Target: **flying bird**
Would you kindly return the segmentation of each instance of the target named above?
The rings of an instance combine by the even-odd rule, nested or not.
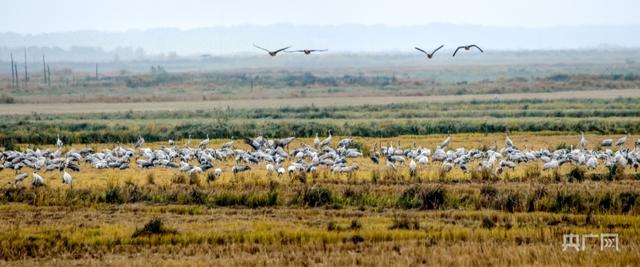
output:
[[[300,50],[286,51],[284,52],[290,53],[294,53],[298,52],[303,53],[307,55],[311,54],[313,52],[324,52],[329,51],[326,49],[302,49],[304,50]]]
[[[427,58],[430,59],[432,58],[435,53],[443,47],[445,46],[443,45],[441,45],[430,53],[429,53],[422,49],[418,47],[413,47],[417,50],[425,54],[426,54]]]
[[[262,50],[267,52],[269,55],[273,57],[277,55],[278,53],[287,49],[291,47],[289,46],[273,51],[271,51],[267,49],[261,47],[254,44],[254,48],[255,47]]]
[[[472,48],[474,47],[476,48],[482,53],[484,52],[480,47],[474,44],[470,44],[472,45],[461,46],[457,47],[457,48],[454,52],[453,57],[455,57],[456,53],[461,49],[468,51]]]

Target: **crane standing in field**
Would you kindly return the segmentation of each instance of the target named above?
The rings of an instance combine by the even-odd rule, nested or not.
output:
[[[513,148],[515,147],[513,143],[513,142],[509,136],[509,130],[507,130],[506,133],[505,144],[507,148]]]
[[[616,145],[616,146],[621,147],[619,146],[624,146],[629,135],[628,132],[626,135],[617,140]]]
[[[33,172],[32,175],[32,185],[33,187],[37,187],[44,186],[45,185],[44,178],[35,172]]]
[[[580,143],[579,143],[582,148],[585,149],[588,143],[587,139],[585,137],[584,132],[581,132],[581,136]]]
[[[447,138],[440,144],[439,144],[438,148],[441,149],[446,149],[446,148],[449,144],[451,140],[451,132],[449,129],[447,136]]]
[[[60,138],[59,134],[58,133],[56,143],[56,147],[60,149],[61,148],[62,148],[64,144]]]
[[[328,137],[321,141],[320,143],[320,147],[323,147],[329,145],[332,139],[332,131],[330,128],[328,131]]]
[[[136,149],[142,147],[142,145],[143,145],[145,141],[143,137],[141,136],[139,136],[139,138],[135,144],[134,146]]]
[[[210,141],[209,136],[207,133],[206,138],[206,139],[205,139],[200,142],[198,146],[201,149],[206,148],[208,145]]]
[[[72,183],[73,178],[72,177],[68,172],[64,171],[63,174],[63,175],[62,179],[64,184],[71,185]]]

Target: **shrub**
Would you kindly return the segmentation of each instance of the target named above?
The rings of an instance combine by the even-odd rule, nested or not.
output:
[[[416,186],[412,186],[404,190],[398,200],[398,206],[405,209],[409,209],[418,207],[419,205],[418,201],[416,197],[420,191],[420,187]]]
[[[491,229],[495,227],[496,225],[496,224],[493,220],[488,217],[484,216],[486,217],[483,217],[481,226],[483,227],[481,228]]]
[[[125,202],[125,197],[120,187],[119,186],[110,184],[107,187],[104,198],[106,203],[115,204],[121,204]]]
[[[208,196],[205,192],[201,191],[194,187],[195,188],[192,188],[187,201],[188,204],[197,204],[202,205],[207,203]]]
[[[350,228],[352,230],[358,230],[362,228],[362,225],[360,221],[356,219],[353,219],[351,222],[349,229]]]
[[[191,173],[189,176],[189,183],[190,185],[194,185],[198,187],[202,186],[201,185],[201,182],[198,174],[196,173]]]
[[[624,167],[619,165],[617,162],[616,164],[611,165],[608,169],[608,173],[607,180],[612,181],[617,180],[621,180],[625,179]]]
[[[339,228],[336,222],[334,221],[330,221],[327,225],[327,230],[330,231],[335,231],[339,230]]]
[[[147,184],[152,185],[156,184],[155,183],[155,175],[152,173],[150,173],[146,176]]]
[[[399,198],[397,202],[399,207],[407,209],[414,208],[419,208],[425,210],[436,209],[440,209],[444,207],[446,198],[446,190],[444,187],[440,186],[428,188],[423,188],[418,186],[414,186],[405,190]]]
[[[302,189],[298,194],[298,198],[302,200],[302,204],[312,207],[317,207],[326,205],[332,203],[332,192],[328,189],[320,186],[314,185],[313,187],[307,188]]]
[[[177,174],[172,177],[172,183],[177,184],[185,184],[189,181],[188,180],[185,174],[180,173],[182,174]]]
[[[355,244],[360,243],[365,241],[365,240],[362,236],[358,235],[353,235],[350,239],[350,241],[354,243]]]
[[[391,229],[402,229],[409,230],[413,229],[418,230],[420,229],[420,225],[417,219],[413,218],[409,218],[409,217],[405,215],[400,215],[402,216],[395,216],[393,220],[392,225],[388,228]]]
[[[143,228],[139,229],[136,229],[132,236],[134,238],[142,236],[160,235],[169,234],[175,234],[178,232],[174,229],[170,229],[165,226],[164,225],[163,221],[159,218],[152,218],[150,221],[145,224]]]
[[[207,183],[209,183],[215,181],[216,178],[214,174],[215,173],[209,172],[207,174]]]
[[[527,179],[537,179],[541,177],[542,175],[541,169],[540,168],[538,164],[534,164],[536,165],[526,167],[525,169],[524,178]]]
[[[583,199],[580,195],[580,193],[576,192],[571,193],[566,191],[560,191],[556,194],[555,201],[551,207],[551,211],[556,212],[568,212],[575,211],[580,212],[584,211],[586,207],[584,203],[583,204]]]
[[[444,207],[446,194],[446,190],[443,186],[438,186],[434,188],[428,188],[419,193],[420,207],[422,209],[440,209]]]
[[[621,192],[618,198],[620,199],[621,211],[623,213],[628,213],[633,209],[637,202],[639,195],[638,193],[634,192]]]
[[[586,172],[584,168],[580,166],[576,166],[569,172],[568,176],[570,181],[577,180],[575,181],[581,182],[585,180],[585,174]]]
[[[499,200],[501,210],[505,210],[512,213],[520,210],[521,203],[520,199],[520,195],[516,192],[505,192],[501,197],[500,202]]]
[[[498,192],[497,188],[495,186],[491,185],[483,185],[480,191],[480,194],[485,198],[488,200],[492,200],[497,196]]]
[[[607,192],[599,199],[598,204],[599,209],[603,212],[607,212],[617,207],[617,204],[611,192]]]
[[[471,178],[472,180],[493,181],[498,179],[498,178],[490,169],[484,168],[479,168],[481,169],[476,168],[472,168],[470,172]]]

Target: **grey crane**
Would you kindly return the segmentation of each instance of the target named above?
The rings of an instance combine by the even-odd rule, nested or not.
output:
[[[437,51],[441,49],[445,45],[441,45],[430,53],[418,47],[413,47],[417,50],[423,53],[427,56],[428,59],[431,59]]]
[[[283,51],[291,47],[289,46],[273,51],[271,51],[267,49],[261,47],[255,44],[252,45],[257,48],[267,52],[270,56],[275,57],[278,53]]]
[[[303,50],[298,50],[286,51],[284,52],[291,53],[305,53],[303,54],[308,55],[314,52],[324,52],[329,51],[326,49],[301,49]]]
[[[465,49],[463,50],[468,51],[472,48],[476,48],[482,53],[484,52],[480,47],[474,44],[469,44],[471,45],[466,45],[457,47],[453,54],[453,57],[455,57],[457,53],[460,49]]]

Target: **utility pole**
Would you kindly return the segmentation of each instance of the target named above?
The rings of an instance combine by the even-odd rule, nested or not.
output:
[[[50,78],[51,76],[49,64],[46,65],[47,71],[47,84],[50,88],[51,86],[51,80]]]
[[[24,48],[24,58],[25,66],[24,64],[25,75],[24,79],[25,83],[25,88],[26,86],[28,81],[29,81],[27,65],[27,50],[28,49]]]
[[[95,69],[95,76],[96,82],[99,78],[98,71],[98,65],[96,62]]]
[[[16,88],[19,87],[19,77],[18,66],[16,62],[13,67],[14,67],[15,77],[16,84]]]
[[[46,64],[45,57],[44,54],[42,58],[43,60],[43,80],[46,85],[47,82],[47,77]]]
[[[13,57],[12,53],[10,53],[11,61],[11,76],[12,74],[11,79],[12,77],[11,87],[15,87],[15,75],[14,64]]]

